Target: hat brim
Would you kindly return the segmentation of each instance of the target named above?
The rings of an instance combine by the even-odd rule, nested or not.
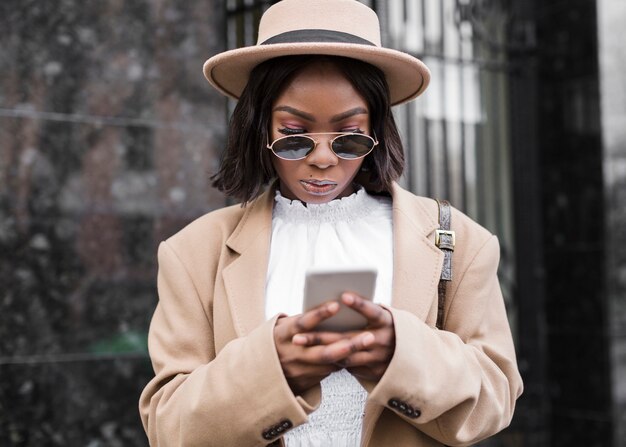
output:
[[[366,45],[342,43],[285,43],[283,44],[260,45],[236,49],[224,52],[212,57],[206,61],[203,67],[204,74],[208,81],[220,92],[233,98],[238,99],[246,85],[252,69],[260,63],[273,58],[290,55],[325,55],[349,57],[369,63],[381,69],[385,74],[390,90],[391,105],[396,105],[412,100],[421,94],[428,86],[430,79],[430,72],[423,62],[411,55],[397,50]]]

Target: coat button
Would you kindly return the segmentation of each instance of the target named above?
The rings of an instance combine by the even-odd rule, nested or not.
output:
[[[271,427],[262,432],[263,439],[267,440],[271,440],[279,436],[283,433],[289,429],[293,427],[293,423],[290,420],[286,419]]]
[[[391,399],[388,401],[388,405],[393,408],[398,408],[399,406],[400,405],[398,400],[396,399]]]
[[[410,408],[405,413],[408,417],[413,418],[418,418],[421,414],[421,413],[418,409]]]

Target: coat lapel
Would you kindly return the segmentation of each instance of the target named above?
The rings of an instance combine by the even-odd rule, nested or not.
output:
[[[443,261],[443,254],[434,244],[433,232],[438,226],[436,211],[428,210],[426,204],[430,202],[418,198],[396,185],[393,189],[394,267],[392,302],[393,307],[409,311],[425,322],[437,293],[437,289]],[[436,202],[432,200],[432,206],[436,207]]]
[[[272,208],[275,189],[271,188],[256,200],[248,205],[241,220],[233,233],[226,242],[227,246],[235,252],[235,259],[224,269],[222,274],[228,301],[236,333],[239,337],[244,336],[265,321],[265,288],[271,231]]]
[[[443,261],[443,254],[434,244],[433,232],[438,226],[436,209],[429,210],[425,204],[429,201],[417,197],[395,184],[392,189],[393,225],[394,273],[392,291],[392,307],[409,311],[425,322],[437,296],[437,289]],[[367,400],[363,422],[362,445],[366,445],[372,435],[375,424],[384,408],[383,406]],[[376,383],[362,383],[370,393]],[[431,206],[436,207],[435,200]]]

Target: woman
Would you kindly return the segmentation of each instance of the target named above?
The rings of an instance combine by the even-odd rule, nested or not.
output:
[[[259,445],[316,446],[427,446],[472,444],[508,426],[522,386],[496,272],[499,253],[497,238],[458,211],[451,211],[456,243],[452,265],[454,276],[447,287],[442,331],[435,327],[438,313],[438,286],[444,255],[434,243],[438,222],[437,202],[415,196],[396,185],[404,164],[403,151],[390,106],[416,98],[428,86],[429,72],[418,59],[380,46],[378,19],[372,10],[353,0],[283,0],[269,9],[261,20],[258,45],[216,55],[205,63],[205,76],[219,91],[239,99],[231,121],[228,146],[213,185],[244,203],[206,214],[159,246],[159,302],[150,328],[149,347],[156,375],[142,394],[139,410],[152,446],[255,446]],[[304,275],[309,267],[341,268],[359,265],[373,266],[379,271],[373,302],[349,292],[342,295],[341,303],[364,316],[366,329],[346,332],[315,331],[318,325],[338,312],[341,304],[331,301],[302,313]]]

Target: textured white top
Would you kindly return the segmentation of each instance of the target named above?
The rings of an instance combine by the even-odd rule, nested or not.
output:
[[[393,258],[391,198],[368,195],[363,188],[354,194],[323,204],[310,204],[306,206],[300,201],[286,199],[276,192],[272,223],[272,236],[266,286],[266,299],[265,310],[267,319],[280,312],[292,315],[302,313],[302,306],[305,271],[310,267],[375,267],[378,273],[374,302],[391,304]],[[309,422],[295,428],[285,435],[287,447],[316,447],[320,446],[355,447],[360,444],[362,421],[367,393],[354,377],[346,369],[332,374],[321,382],[322,400],[319,408],[309,416]]]

